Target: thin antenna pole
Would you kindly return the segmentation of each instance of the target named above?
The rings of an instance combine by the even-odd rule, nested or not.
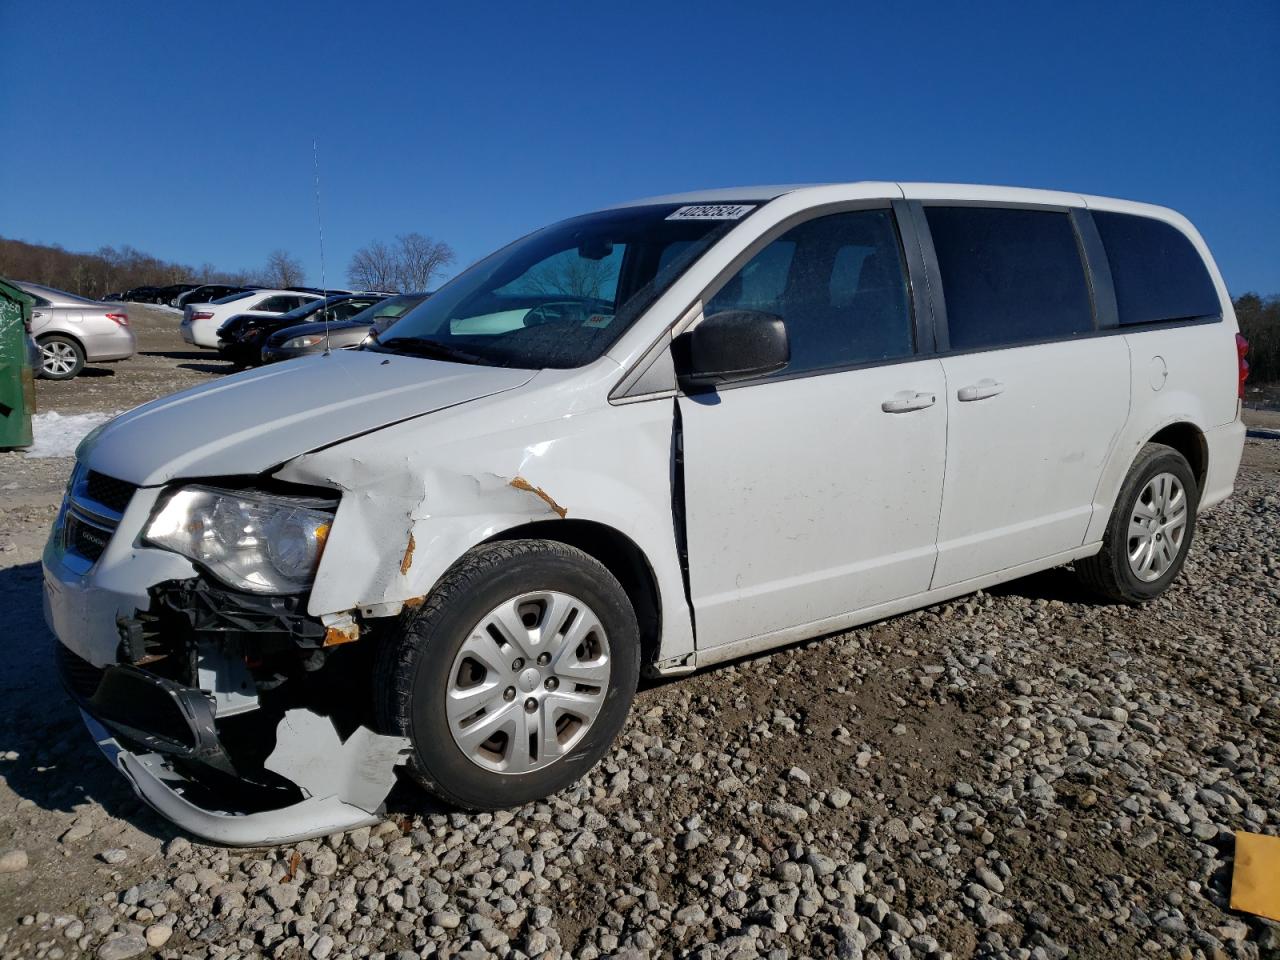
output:
[[[324,240],[321,209],[320,171],[318,157],[318,139],[313,137],[313,156],[316,212],[319,242],[321,273],[321,287],[323,299],[327,301],[326,272],[324,249]],[[324,326],[324,354],[328,356],[330,352],[328,303],[321,307]]]

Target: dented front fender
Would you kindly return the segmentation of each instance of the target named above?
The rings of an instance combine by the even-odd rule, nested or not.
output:
[[[671,499],[673,406],[669,399],[614,407],[605,402],[567,403],[552,370],[542,373],[543,388],[486,398],[431,416],[398,424],[292,460],[276,473],[282,480],[337,487],[343,494],[310,597],[309,613],[321,617],[355,610],[374,615],[392,614],[428,594],[446,570],[469,549],[510,529],[536,521],[585,520],[609,526],[631,539],[646,555],[658,585],[663,625],[662,657],[675,656],[693,650],[692,633],[677,556]]]

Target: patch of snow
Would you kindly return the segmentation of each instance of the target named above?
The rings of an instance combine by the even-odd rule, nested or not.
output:
[[[115,417],[120,411],[62,415],[54,411],[35,414],[32,419],[33,445],[24,452],[27,458],[73,457],[78,444],[96,427]]]

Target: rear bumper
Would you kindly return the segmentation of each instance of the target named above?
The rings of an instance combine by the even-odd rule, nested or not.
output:
[[[1240,418],[1228,424],[1208,430],[1204,433],[1207,455],[1207,471],[1199,506],[1201,511],[1209,509],[1231,496],[1242,456],[1246,434],[1246,426]]]

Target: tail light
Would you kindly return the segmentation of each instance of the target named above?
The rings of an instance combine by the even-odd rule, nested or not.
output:
[[[121,326],[129,326],[129,319],[127,313],[109,312],[105,316]]]
[[[1238,362],[1238,398],[1243,399],[1245,395],[1245,387],[1250,371],[1250,367],[1246,358],[1249,348],[1248,340],[1238,332],[1235,336]]]
[[[193,312],[190,319],[194,320],[211,319],[214,315],[212,312]]]

